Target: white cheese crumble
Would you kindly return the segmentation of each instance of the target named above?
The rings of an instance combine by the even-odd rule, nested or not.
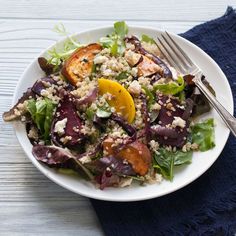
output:
[[[153,103],[155,104],[152,104],[150,108],[151,110],[151,111],[155,110],[159,110],[157,111],[161,110],[161,105],[157,103]]]
[[[130,50],[129,50],[125,52],[125,58],[129,65],[132,66],[133,66],[138,63],[141,57],[141,55]]]
[[[57,121],[55,125],[54,132],[58,133],[59,135],[63,135],[65,132],[65,130],[64,130],[66,126],[67,120],[67,118],[62,119],[64,120]]]
[[[133,80],[129,86],[128,90],[131,94],[135,95],[139,95],[141,92],[141,88],[142,90],[141,86],[138,81],[134,80],[134,82]]]
[[[174,119],[172,123],[173,128],[174,127],[178,127],[177,126],[181,128],[184,128],[186,125],[186,121],[184,120],[180,117],[174,117]]]
[[[154,151],[158,150],[159,146],[159,143],[154,140],[151,140],[150,143],[149,141],[150,149]]]
[[[99,55],[95,57],[94,60],[94,64],[103,64],[104,63],[109,59],[105,56]]]

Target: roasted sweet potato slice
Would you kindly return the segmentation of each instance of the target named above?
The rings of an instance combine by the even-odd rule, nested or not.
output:
[[[94,43],[95,44],[90,44],[84,47],[77,49],[65,62],[61,72],[70,82],[71,84],[76,85],[78,81],[79,81],[91,75],[92,71],[93,64],[93,60],[96,54],[100,52],[102,49],[101,45]]]
[[[154,74],[158,72],[162,72],[162,68],[146,56],[142,56],[143,58],[143,60],[139,63],[137,67],[138,67],[138,76],[142,76],[146,77]]]
[[[138,141],[136,141],[128,145],[117,154],[117,157],[127,160],[128,163],[132,165],[132,167],[136,173],[142,176],[143,176],[147,173],[151,163],[151,155],[149,150],[147,146],[144,144]]]
[[[109,157],[110,156],[114,156],[122,159],[127,161],[132,167],[135,172],[136,173],[142,176],[146,174],[147,173],[151,163],[151,155],[149,150],[147,146],[144,144],[138,141],[136,141],[124,147],[120,152],[116,153],[112,145],[114,143],[114,139],[109,138],[103,141],[103,148]]]

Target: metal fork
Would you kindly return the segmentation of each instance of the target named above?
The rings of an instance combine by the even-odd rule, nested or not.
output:
[[[161,34],[161,37],[157,38],[160,44],[161,45],[157,45],[160,51],[170,64],[172,66],[176,68],[181,73],[185,75],[190,74],[194,76],[193,80],[200,91],[204,94],[211,104],[219,114],[232,133],[236,136],[236,118],[229,113],[222,105],[212,94],[202,82],[203,73],[199,67],[194,63],[184,51],[176,42],[173,38],[169,33],[165,32],[165,34]]]

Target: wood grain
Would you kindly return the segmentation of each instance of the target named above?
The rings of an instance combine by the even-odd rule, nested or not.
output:
[[[146,2],[142,0],[131,1],[123,0],[115,1],[105,0],[101,1],[91,0],[90,1],[86,0],[74,1],[61,0],[56,3],[52,0],[44,1],[37,1],[29,0],[25,1],[11,0],[12,1],[7,1],[2,4],[0,10],[0,17],[4,19],[29,19],[55,19],[59,20],[64,19],[71,19],[88,21],[93,20],[115,20],[119,19],[145,21],[153,20],[158,21],[205,21],[223,14],[227,5],[231,5],[235,4],[235,0],[230,0],[226,1],[222,0],[200,0],[196,1],[180,0],[177,2],[174,0],[162,1],[158,0],[150,0]]]
[[[23,0],[0,0],[0,126],[0,235],[31,235],[102,235],[102,230],[87,198],[85,198],[68,191],[50,181],[36,169],[25,155],[16,138],[11,124],[3,123],[2,113],[10,108],[13,94],[18,80],[29,63],[45,48],[61,38],[51,30],[56,23],[62,22],[71,33],[106,25],[112,25],[114,21],[120,19],[127,20],[128,24],[154,27],[171,31],[176,33],[183,32],[204,21],[220,16],[225,12],[227,5],[236,6],[235,0],[200,0],[196,1],[182,0],[178,1],[170,0],[163,1],[151,0],[147,2],[139,0],[101,1],[89,0],[72,1],[62,0],[56,2],[52,0],[43,1]]]

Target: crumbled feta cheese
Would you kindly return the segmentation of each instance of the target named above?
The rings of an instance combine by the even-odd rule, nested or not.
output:
[[[157,103],[155,103],[151,105],[150,109],[151,111],[154,110],[159,110],[157,111],[161,110],[161,105]]]
[[[91,158],[87,155],[83,156],[81,159],[80,157],[80,162],[83,164],[91,162]]]
[[[38,140],[38,133],[36,128],[34,127],[33,127],[29,130],[28,137],[35,140]]]
[[[135,95],[139,95],[141,92],[141,88],[142,90],[141,86],[137,80],[134,80],[129,86],[128,90],[131,94]]]
[[[178,127],[177,126],[181,128],[184,128],[186,125],[186,121],[184,120],[180,117],[174,117],[174,119],[172,123],[173,128],[174,127]]]
[[[150,148],[151,150],[156,151],[159,147],[159,143],[154,140],[152,140],[149,142]]]
[[[54,132],[59,133],[57,134],[62,135],[66,132],[64,130],[66,126],[67,120],[67,118],[62,119],[64,120],[57,121],[55,125]]]
[[[125,56],[124,56],[126,60],[129,64],[131,66],[132,66],[136,65],[139,61],[142,55],[134,52],[131,50],[129,50],[125,52]]]
[[[119,187],[125,187],[131,185],[133,179],[131,178],[122,178],[119,183]]]
[[[104,63],[109,59],[105,56],[99,55],[95,57],[94,60],[94,64],[103,64]]]

